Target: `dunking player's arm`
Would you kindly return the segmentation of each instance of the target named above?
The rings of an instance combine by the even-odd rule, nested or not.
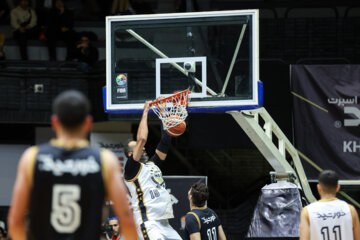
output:
[[[310,240],[310,227],[309,216],[306,207],[302,209],[300,220],[300,240]],[[353,232],[354,240],[360,240],[360,227],[358,214],[354,207],[353,206],[349,204],[353,221]]]
[[[143,149],[146,143],[148,135],[148,124],[147,126],[148,113],[150,106],[151,101],[149,101],[145,103],[143,114],[140,122],[139,127],[137,134],[137,138],[135,147],[133,147],[133,158],[135,161],[139,161],[143,153]],[[156,151],[156,155],[161,159],[159,160],[164,160],[166,159],[169,143],[170,140],[171,142],[171,137],[168,135],[162,130],[162,137],[159,144],[158,145]]]
[[[163,129],[163,127],[161,127],[161,139],[159,143],[155,152],[156,152],[156,154],[154,157],[156,157],[156,155],[161,159],[159,160],[165,160],[167,156],[168,149],[170,145],[172,137],[166,133]]]
[[[105,187],[107,195],[113,203],[113,207],[118,216],[121,220],[120,223],[122,231],[122,236],[124,236],[126,240],[132,240],[138,239],[132,211],[128,208],[129,204],[126,195],[127,191],[124,183],[122,177],[122,171],[119,166],[117,158],[112,152],[106,150],[103,153],[105,157],[101,158],[107,161],[104,165],[105,176]]]
[[[147,120],[150,107],[150,102],[145,102],[144,109],[141,119],[136,137],[136,141],[132,141],[128,143],[126,154],[128,158],[125,165],[125,171],[124,178],[127,180],[133,179],[137,174],[138,173],[141,166],[140,161],[143,155],[144,149],[145,144],[147,140],[149,130],[148,129]]]
[[[133,146],[131,146],[133,153],[133,155],[132,156],[135,161],[140,161],[141,155],[142,157],[144,147],[147,141],[148,135],[148,124],[147,122],[148,118],[148,114],[150,107],[150,105],[151,101],[146,101],[148,102],[145,102],[143,114],[140,122],[137,134],[136,144],[133,148]]]
[[[148,133],[148,127],[147,123],[148,117],[148,112],[150,108],[150,102],[146,102],[144,106],[144,110],[142,116],[139,126],[137,134],[137,141],[130,141],[126,149],[126,153],[128,158],[128,161],[126,162],[124,170],[125,170],[124,178],[127,180],[133,179],[137,174],[138,173],[141,166],[140,161],[144,154],[144,147],[147,141]]]
[[[136,141],[132,141],[128,144],[129,150],[130,148],[133,155],[129,154],[129,158],[125,166],[125,179],[129,180],[135,177],[138,172],[140,168],[140,163],[139,163],[144,155],[144,147],[146,143],[148,135],[148,127],[147,123],[148,117],[148,113],[150,106],[150,102],[145,102],[143,114],[138,128],[137,137]],[[151,157],[149,161],[151,161],[158,165],[164,160],[166,159],[169,146],[171,142],[171,137],[162,130],[162,136],[160,141],[156,149],[155,154]]]

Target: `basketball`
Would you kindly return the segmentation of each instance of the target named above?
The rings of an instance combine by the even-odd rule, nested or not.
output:
[[[186,128],[186,124],[185,121],[182,121],[181,123],[177,125],[166,130],[167,134],[173,137],[177,137],[181,135],[185,132]],[[179,116],[175,115],[169,117],[170,123],[171,121],[175,122],[172,124],[176,124],[176,122],[181,121],[181,118]]]

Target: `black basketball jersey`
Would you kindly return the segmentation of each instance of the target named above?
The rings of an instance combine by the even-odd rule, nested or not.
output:
[[[200,232],[201,238],[203,240],[215,240],[219,239],[218,228],[221,224],[220,220],[216,214],[213,210],[206,207],[200,208],[194,208],[186,215],[185,222],[185,235],[186,239],[190,239],[190,234]]]
[[[101,232],[102,208],[105,194],[100,149],[87,147],[70,149],[55,146],[51,144],[45,144],[38,147],[38,152],[35,158],[33,177],[33,185],[31,193],[29,219],[29,235],[28,239],[45,240],[53,239],[70,240],[99,240]]]

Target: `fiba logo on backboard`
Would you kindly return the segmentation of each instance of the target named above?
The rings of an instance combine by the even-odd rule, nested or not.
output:
[[[116,87],[116,98],[118,98],[127,99],[128,95],[127,93],[128,91],[127,85],[128,81],[128,77],[127,73],[122,73],[118,75],[117,76],[115,80],[117,86]]]
[[[127,84],[127,74],[119,74],[116,78],[116,82],[118,86],[123,86]]]

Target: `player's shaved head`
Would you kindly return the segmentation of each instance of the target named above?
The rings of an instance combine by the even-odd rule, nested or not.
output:
[[[335,171],[331,170],[325,170],[319,174],[318,180],[324,192],[329,193],[336,193],[336,190],[338,186],[338,182],[339,178],[337,173]]]
[[[81,126],[84,122],[90,111],[90,103],[86,96],[82,93],[78,91],[74,90],[68,90],[63,92],[57,96],[53,102],[52,108],[53,112],[58,118],[62,126],[69,130],[73,130]]]
[[[192,197],[192,204],[198,207],[203,207],[208,199],[209,195],[209,192],[207,186],[203,183],[196,183],[192,185],[189,193]]]
[[[126,145],[124,146],[124,150],[127,157],[131,156],[128,154],[132,154],[133,150],[134,149],[136,145],[136,141],[132,140],[128,140]]]
[[[133,140],[128,140],[128,142],[126,146],[124,147],[124,151],[126,156],[129,157],[133,155],[134,150],[136,147],[137,142]],[[148,157],[144,146],[143,150],[143,154],[142,152],[140,159],[138,160],[142,163],[146,163],[149,159],[149,157]]]

